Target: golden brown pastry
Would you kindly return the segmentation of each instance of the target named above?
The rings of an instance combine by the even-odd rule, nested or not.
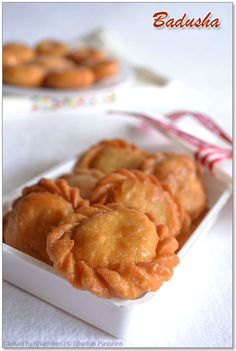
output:
[[[123,169],[107,175],[98,182],[91,196],[91,202],[94,203],[106,204],[115,202],[123,205],[128,208],[133,208],[141,211],[150,217],[156,225],[167,225],[171,235],[176,236],[180,233],[184,217],[183,209],[177,204],[168,192],[164,190],[159,181],[155,177],[146,175],[142,172],[137,170],[132,170]]]
[[[98,80],[100,80],[111,77],[117,73],[118,73],[119,69],[119,64],[117,60],[113,59],[108,59],[100,62],[96,62],[95,64],[91,64],[90,66],[93,71],[95,75],[95,79]]]
[[[186,155],[180,155],[172,153],[157,153],[156,156],[152,156],[143,161],[140,168],[147,174],[152,174],[158,178],[162,183],[179,201],[192,220],[195,220],[203,211],[206,207],[207,203],[206,198],[206,193],[195,161],[190,157]]]
[[[70,186],[79,188],[81,196],[86,199],[90,199],[93,190],[99,179],[100,179],[104,176],[103,172],[97,169],[79,168],[76,173],[69,173],[62,176],[60,177],[66,179],[68,183]]]
[[[28,87],[38,87],[42,85],[46,72],[44,68],[36,64],[32,64],[31,63],[27,64],[9,65],[3,67],[3,79],[4,83],[11,85],[21,86]]]
[[[63,179],[55,181],[47,179],[41,179],[38,184],[24,189],[21,197],[14,202],[11,209],[4,217],[4,225],[3,234],[5,243],[13,247],[46,263],[52,264],[46,252],[46,239],[49,231],[61,221],[63,217],[75,212],[79,206],[83,206],[89,203],[82,199],[77,188],[70,187],[67,182]]]
[[[33,49],[26,45],[22,43],[12,42],[13,43],[8,43],[3,46],[3,65],[12,65],[31,61],[35,56],[35,52]]]
[[[66,56],[68,52],[68,46],[64,43],[56,40],[46,39],[48,40],[44,40],[37,44],[36,48],[35,48],[38,55],[42,55],[59,56]]]
[[[102,51],[94,48],[88,47],[84,47],[73,51],[70,53],[69,52],[68,58],[75,62],[77,64],[85,64],[89,61],[90,63],[99,61],[105,58],[105,53]]]
[[[35,63],[43,67],[48,70],[62,69],[70,67],[73,67],[73,63],[65,58],[63,57],[58,56],[42,55],[38,55],[34,61],[34,63]]]
[[[114,139],[112,140],[104,140],[93,146],[82,155],[76,164],[74,170],[76,173],[79,168],[95,168],[99,169],[105,173],[109,173],[121,168],[135,169],[139,167],[144,158],[147,157],[148,153],[140,149],[133,144],[130,144],[123,140],[119,139]]]
[[[67,89],[80,88],[89,87],[94,81],[94,75],[91,69],[90,69],[86,67],[74,67],[70,68],[67,68],[50,72],[48,74],[45,79],[45,86],[52,88],[59,89]]]
[[[163,282],[170,279],[174,268],[179,262],[175,252],[178,247],[176,239],[168,234],[167,226],[157,226],[142,212],[114,204],[107,206],[98,206],[80,208],[77,213],[69,216],[61,222],[59,226],[54,228],[49,235],[47,241],[47,252],[54,265],[55,269],[65,277],[74,287],[89,291],[100,297],[111,297],[116,296],[126,299],[134,299],[149,291],[155,291],[161,286]]]

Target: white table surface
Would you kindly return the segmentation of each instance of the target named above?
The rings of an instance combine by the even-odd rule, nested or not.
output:
[[[3,32],[4,40],[20,39],[32,43],[46,36],[59,37],[63,39],[71,39],[101,25],[106,26],[119,47],[130,58],[141,64],[146,64],[163,74],[177,80],[181,80],[181,91],[166,93],[156,100],[154,87],[148,97],[136,99],[132,94],[131,106],[150,109],[160,112],[183,108],[194,109],[205,112],[212,116],[230,134],[232,121],[231,112],[231,73],[231,4],[170,4],[166,5],[154,4],[39,4],[5,4],[3,6]],[[33,343],[49,346],[54,343],[58,346],[74,345],[83,346],[108,346],[112,346],[193,347],[228,347],[232,345],[232,205],[230,200],[209,234],[192,249],[190,254],[184,260],[176,278],[179,282],[177,290],[173,295],[178,297],[174,314],[180,316],[178,324],[170,315],[169,330],[161,336],[158,332],[146,339],[142,335],[133,340],[119,340],[77,319],[3,281],[3,340],[6,345],[17,343],[23,347]],[[58,163],[73,156],[102,137],[129,136],[135,141],[145,144],[145,140],[123,126],[117,126],[115,131],[111,124],[101,125],[97,117],[92,129],[89,117],[72,114],[67,116],[59,115],[49,115],[37,118],[24,118],[4,121],[4,138],[3,191],[6,193],[30,178]],[[222,19],[222,27],[218,30],[154,30],[151,25],[153,11],[166,9],[175,16],[187,12],[192,15],[203,15],[209,10]],[[124,108],[129,106],[125,99],[119,102]],[[181,287],[188,281],[186,290]]]

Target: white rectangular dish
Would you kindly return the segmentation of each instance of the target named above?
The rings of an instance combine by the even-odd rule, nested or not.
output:
[[[82,291],[74,288],[65,280],[56,274],[52,267],[4,244],[3,245],[3,278],[13,284],[75,316],[117,337],[129,337],[138,333],[142,333],[143,329],[149,329],[154,328],[152,332],[156,333],[159,323],[161,323],[168,310],[168,304],[169,296],[173,293],[172,286],[172,280],[163,284],[159,291],[155,293],[147,293],[143,296],[135,300],[107,299],[100,298],[86,291]],[[208,173],[204,173],[203,177],[207,192],[209,210],[207,214],[195,230],[182,247],[178,254],[181,260],[198,238],[203,237],[214,223],[218,215],[231,194],[231,178],[225,174],[216,171],[214,176]],[[55,178],[70,171],[75,161],[74,159],[59,165],[31,180],[4,197],[3,202],[3,212],[8,210],[13,200],[20,195],[22,188],[34,183],[43,177]],[[181,261],[177,269],[181,269]],[[156,313],[152,313],[155,308]]]

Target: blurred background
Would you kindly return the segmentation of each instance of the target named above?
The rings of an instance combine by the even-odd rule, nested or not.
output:
[[[232,82],[232,3],[226,3],[130,3],[3,3],[3,42],[13,40],[22,40],[29,44],[34,44],[44,38],[57,38],[62,40],[69,41],[96,29],[100,27],[105,27],[113,43],[125,57],[136,64],[145,65],[154,69],[159,73],[173,80],[181,81],[183,85],[182,95],[174,102],[174,97],[168,103],[196,109],[206,112],[212,116],[222,124],[227,131],[231,132]],[[195,17],[204,17],[208,12],[212,12],[212,17],[219,17],[222,25],[217,29],[206,28],[196,29],[166,29],[154,29],[152,25],[153,21],[152,17],[154,13],[159,11],[167,11],[171,17],[178,18],[186,12],[190,18]],[[167,99],[163,102],[155,101],[156,105],[167,104]]]

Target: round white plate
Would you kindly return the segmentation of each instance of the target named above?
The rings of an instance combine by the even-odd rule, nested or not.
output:
[[[120,88],[126,85],[131,84],[134,80],[134,72],[132,68],[126,64],[121,63],[119,72],[113,77],[105,79],[103,81],[96,83],[91,87],[82,89],[72,89],[60,90],[45,88],[27,88],[9,85],[3,84],[3,93],[8,94],[16,95],[33,96],[40,96],[55,97],[59,98],[68,97],[83,96],[89,94],[95,95],[104,92]]]

